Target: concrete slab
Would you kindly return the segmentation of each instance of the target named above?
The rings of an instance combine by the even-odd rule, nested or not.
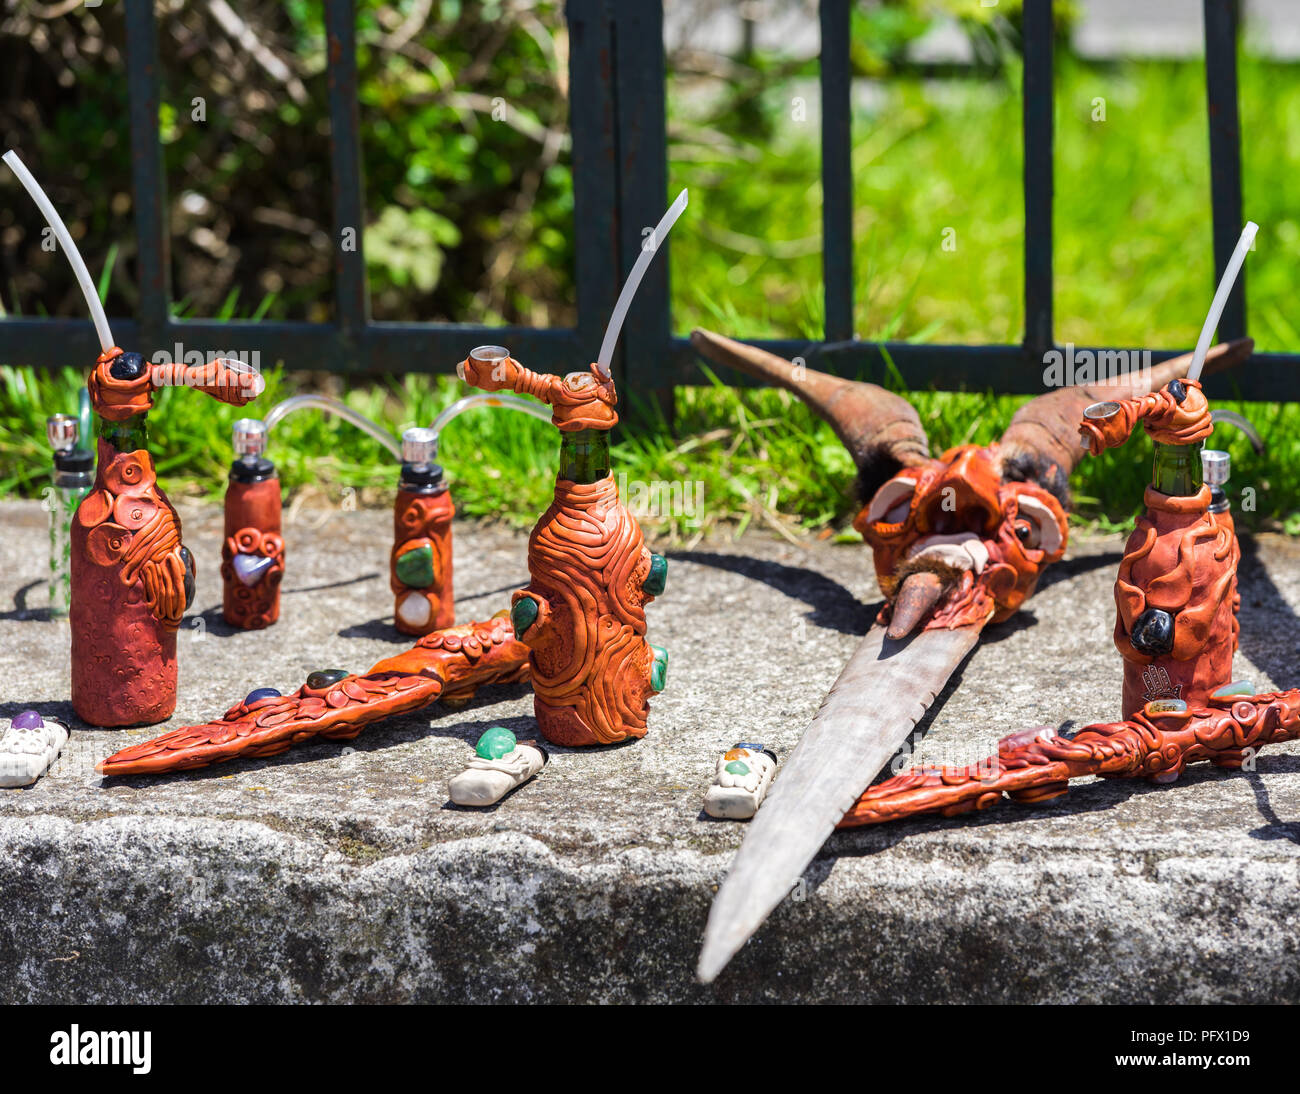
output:
[[[1252,775],[1199,769],[1171,788],[1090,783],[1043,810],[1007,806],[961,821],[923,821],[835,835],[798,890],[711,989],[694,984],[692,971],[708,906],[745,827],[707,819],[700,808],[717,753],[739,739],[762,740],[786,756],[869,622],[877,600],[867,549],[749,537],[673,553],[666,594],[650,608],[651,638],[670,649],[668,688],[655,702],[647,740],[602,751],[555,751],[543,775],[487,813],[450,807],[445,788],[486,726],[530,727],[531,696],[521,689],[497,689],[459,712],[438,708],[374,727],[348,746],[325,743],[179,777],[99,781],[93,762],[153,730],[84,731],[67,704],[67,627],[44,617],[44,514],[37,503],[0,503],[0,716],[38,705],[75,727],[66,755],[33,789],[0,791],[0,993],[3,1001],[665,1001],[750,1000],[1127,1002],[1297,1001],[1300,987],[1300,745],[1265,751]],[[391,630],[386,564],[391,516],[384,512],[303,513],[290,526],[282,622],[266,632],[235,633],[219,620],[218,508],[184,508],[186,538],[200,563],[196,610],[182,629],[180,706],[171,726],[208,720],[260,684],[293,689],[316,667],[364,668],[407,644]],[[1078,539],[1018,621],[994,629],[944,697],[921,745],[928,758],[959,761],[987,753],[1000,735],[1028,725],[1113,718],[1119,695],[1110,592],[1120,539]],[[1270,535],[1247,549],[1239,673],[1264,686],[1300,681],[1300,546]],[[460,617],[489,616],[526,577],[523,536],[462,522],[455,533]]]

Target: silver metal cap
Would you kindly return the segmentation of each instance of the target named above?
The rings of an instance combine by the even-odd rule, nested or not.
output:
[[[1120,411],[1120,404],[1111,400],[1092,404],[1085,408],[1084,413],[1085,418],[1092,420],[1104,420],[1113,416]]]
[[[404,463],[430,463],[436,458],[438,435],[432,429],[424,427],[411,427],[402,433],[402,458]]]
[[[56,414],[47,418],[47,437],[54,451],[64,451],[76,447],[79,437],[79,423],[77,417],[67,414]]]
[[[485,345],[474,348],[470,353],[469,357],[477,362],[493,364],[510,356],[508,349],[498,345]]]
[[[267,444],[267,429],[263,420],[248,418],[236,420],[233,427],[233,446],[236,457],[259,457],[264,454]]]
[[[1203,449],[1201,455],[1203,481],[1210,486],[1221,486],[1229,480],[1231,469],[1229,453],[1223,450]]]

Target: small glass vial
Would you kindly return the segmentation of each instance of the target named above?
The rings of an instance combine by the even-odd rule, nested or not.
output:
[[[47,436],[54,451],[52,488],[47,495],[47,507],[50,513],[49,596],[49,610],[51,618],[63,618],[69,614],[71,595],[71,527],[76,510],[94,484],[94,458],[88,450],[77,447],[79,432],[77,417],[59,413],[47,419]]]

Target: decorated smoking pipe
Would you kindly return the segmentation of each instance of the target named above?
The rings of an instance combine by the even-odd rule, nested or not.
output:
[[[621,501],[609,467],[608,432],[617,422],[615,385],[594,365],[589,373],[572,373],[564,378],[536,373],[519,364],[499,347],[479,347],[457,369],[466,382],[489,391],[508,389],[530,394],[552,407],[553,421],[561,435],[560,466],[551,507],[541,516],[528,541],[529,586],[513,595],[511,614],[517,636],[529,647],[536,714],[542,734],[557,745],[577,746],[613,743],[645,735],[650,696],[663,689],[667,652],[646,642],[645,606],[664,589],[667,562],[647,549],[638,523]]]
[[[235,422],[233,429],[234,460],[229,471],[224,504],[224,534],[220,570],[223,586],[223,618],[229,625],[243,629],[261,629],[278,621],[280,608],[280,585],[284,574],[285,548],[282,532],[280,479],[273,463],[265,456],[267,428],[262,420],[245,418]]]
[[[176,705],[176,631],[194,592],[194,559],[182,544],[180,520],[158,483],[144,425],[157,388],[193,387],[235,406],[243,405],[262,391],[261,377],[238,362],[219,359],[200,365],[146,362],[142,356],[117,347],[86,267],[58,213],[13,151],[3,157],[39,206],[71,264],[93,318],[102,349],[86,384],[98,423],[96,481],[77,509],[71,532],[71,699],[78,717],[99,727],[153,724],[170,717]]]
[[[455,617],[453,582],[452,522],[456,511],[441,465],[437,462],[442,431],[455,418],[467,410],[481,406],[509,409],[544,418],[542,409],[528,400],[471,395],[461,399],[441,413],[429,428],[416,427],[404,431],[402,441],[402,469],[394,509],[394,544],[390,558],[390,587],[395,597],[394,608],[395,627],[401,632],[418,636],[453,625]]]
[[[730,339],[697,329],[691,343],[705,357],[791,391],[830,424],[855,461],[863,506],[853,523],[872,550],[878,583],[886,599],[876,623],[838,678],[815,718],[790,756],[753,822],[711,910],[699,972],[702,980],[711,980],[793,886],[842,817],[905,740],[954,671],[974,648],[985,625],[1010,618],[1032,593],[1045,567],[1062,557],[1066,546],[1070,474],[1083,454],[1076,427],[1085,407],[1100,400],[1136,398],[1186,373],[1193,363],[1193,353],[1103,383],[1057,388],[1022,405],[997,443],[959,446],[933,458],[916,410],[902,397],[876,385],[835,378]],[[1213,370],[1237,364],[1249,357],[1254,344],[1246,338],[1210,349],[1204,363]]]
[[[609,432],[619,420],[610,364],[622,323],[643,275],[688,201],[683,189],[648,238],[620,293],[595,362],[587,372],[574,372],[562,378],[525,369],[500,346],[478,347],[456,369],[463,380],[490,393],[508,390],[532,396],[552,408],[552,421],[561,436],[560,461],[552,504],[540,518],[528,541],[529,586],[513,594],[511,616],[518,638],[529,647],[536,716],[543,736],[554,743],[573,747],[610,744],[646,735],[649,698],[664,689],[668,652],[646,642],[645,606],[664,591],[667,559],[646,549],[640,525],[622,503],[610,469]]]
[[[170,718],[176,703],[176,630],[193,597],[195,566],[192,554],[182,545],[180,519],[156,480],[154,465],[146,446],[145,416],[152,404],[152,391],[166,381],[198,387],[234,405],[243,405],[261,389],[243,381],[252,374],[231,369],[226,362],[186,368],[170,365],[146,366],[140,356],[112,348],[101,354],[89,385],[93,406],[100,419],[96,483],[77,510],[72,529],[71,608],[72,703],[79,717],[89,723],[104,726],[151,724]]]

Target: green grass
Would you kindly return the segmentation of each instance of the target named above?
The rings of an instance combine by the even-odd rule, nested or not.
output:
[[[1023,323],[1020,92],[1014,73],[1007,81],[889,82],[855,116],[855,240],[858,335],[930,341],[1003,342],[1019,340]],[[1193,343],[1213,288],[1203,66],[1192,63],[1086,65],[1062,58],[1057,93],[1056,313],[1058,339],[1083,344],[1176,347]],[[670,186],[690,185],[693,199],[671,248],[674,317],[679,332],[701,324],[731,334],[817,337],[821,325],[818,126],[792,119],[790,103],[808,84],[780,81],[762,94],[762,127],[751,133],[671,86]],[[710,529],[760,526],[790,534],[842,529],[855,511],[850,461],[828,428],[784,392],[731,390],[701,368],[698,386],[677,391],[675,433],[660,424],[619,432],[614,451],[615,469],[632,481],[702,483],[703,527],[682,516],[647,521],[656,531],[687,539]],[[1300,221],[1288,198],[1300,166],[1300,69],[1242,58],[1241,83],[1247,214],[1263,227],[1247,268],[1252,328],[1263,349],[1300,349],[1300,321],[1290,307],[1289,275],[1300,255]],[[449,426],[442,452],[460,513],[528,526],[548,501],[556,462],[554,431],[522,415],[479,410]],[[336,501],[350,488],[363,504],[388,504],[397,471],[381,446],[346,425],[310,412],[289,418],[273,435],[271,452],[294,499]],[[220,497],[230,456],[230,425],[240,412],[185,391],[163,393],[150,426],[161,474],[172,493]],[[1215,436],[1234,453],[1234,487],[1254,490],[1255,511],[1238,511],[1243,527],[1281,524],[1300,532],[1300,409],[1290,405],[1233,405],[1253,420],[1270,446],[1261,459],[1230,429]],[[0,495],[38,495],[50,469],[43,425],[46,414],[74,408],[81,370],[49,376],[4,367],[0,415]],[[1079,520],[1120,528],[1138,511],[1150,461],[1150,442],[1139,436],[1121,451],[1084,463],[1075,478]],[[1023,399],[990,396],[973,374],[967,393],[912,392],[934,448],[995,439]],[[393,430],[429,421],[464,390],[452,380],[412,376],[347,388],[336,378],[323,384]],[[255,411],[302,387],[306,380],[276,372]],[[1093,120],[1097,99],[1105,99],[1105,120]]]

